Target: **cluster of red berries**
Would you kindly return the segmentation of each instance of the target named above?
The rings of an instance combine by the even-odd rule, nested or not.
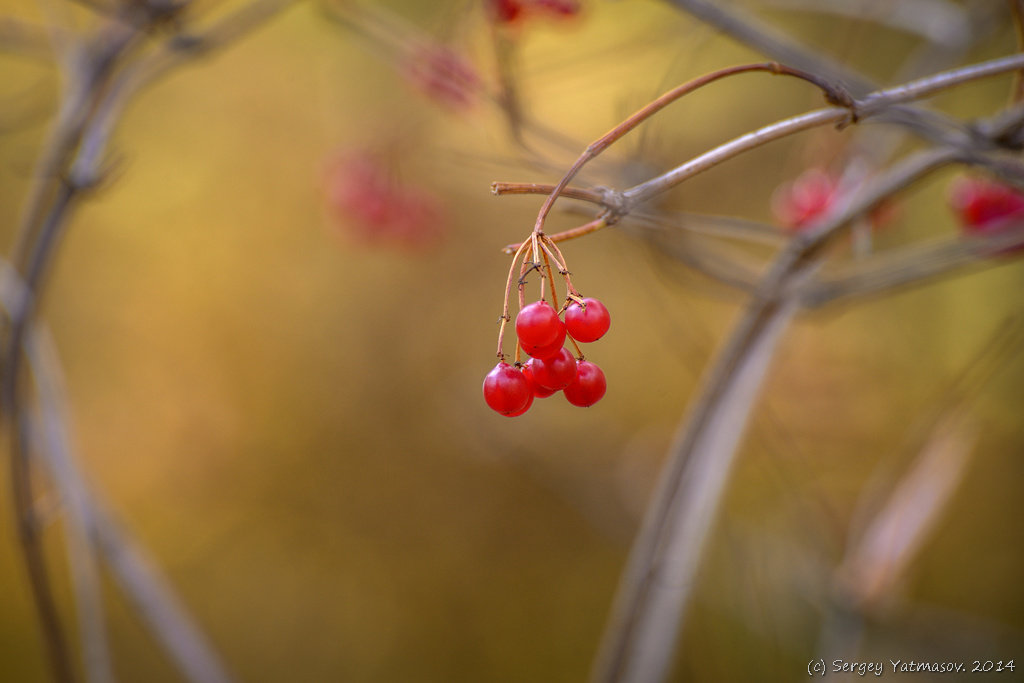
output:
[[[566,338],[585,343],[596,341],[606,333],[610,326],[610,316],[606,307],[597,299],[583,298],[572,301],[564,310],[564,323],[552,305],[543,300],[524,306],[516,317],[515,326],[520,347],[531,357],[527,362],[510,365],[502,359],[486,376],[483,383],[483,395],[488,405],[500,414],[511,417],[526,413],[535,398],[545,398],[561,390],[571,404],[583,407],[591,406],[605,396],[606,380],[603,371],[594,363],[574,356],[564,345]]]

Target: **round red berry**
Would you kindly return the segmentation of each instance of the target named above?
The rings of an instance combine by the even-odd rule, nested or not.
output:
[[[786,183],[778,187],[772,197],[772,209],[779,220],[787,227],[798,230],[807,227],[824,216],[837,198],[838,185],[836,179],[821,169],[812,168],[806,171],[790,183]]]
[[[563,324],[559,329],[559,334],[553,342],[549,344],[541,346],[533,345],[522,345],[525,352],[535,358],[548,358],[558,353],[562,348],[565,341],[566,333],[566,329]]]
[[[568,333],[576,340],[580,342],[593,342],[603,336],[608,330],[610,326],[610,315],[607,309],[599,300],[592,298],[584,298],[582,307],[579,302],[573,302],[565,312],[565,323]]]
[[[603,397],[606,391],[606,379],[602,370],[596,364],[582,360],[577,362],[577,375],[571,384],[564,389],[564,393],[567,399],[571,404],[582,407],[587,407],[593,405]]]
[[[1013,222],[1024,217],[1024,194],[1012,187],[984,179],[963,177],[954,182],[950,189],[950,204],[965,231],[975,233],[988,233],[997,232]]]
[[[526,404],[519,410],[511,413],[506,414],[507,417],[515,417],[523,414],[527,412],[532,405],[535,397],[532,393],[528,397]]]
[[[486,376],[483,383],[483,394],[486,402],[491,408],[502,415],[514,416],[526,411],[532,401],[533,395],[529,382],[520,370],[514,368],[502,361],[497,364]]]
[[[556,389],[549,389],[540,385],[537,381],[534,372],[534,365],[535,359],[531,357],[522,367],[522,372],[529,382],[534,397],[539,398],[545,398],[550,396],[556,392]]]
[[[517,335],[522,346],[530,353],[529,348],[535,348],[546,347],[556,343],[560,335],[564,335],[565,329],[563,324],[554,308],[546,301],[541,300],[530,304],[522,308],[517,316],[515,324]]]
[[[547,358],[538,358],[533,360],[532,369],[534,379],[540,386],[552,390],[561,390],[571,384],[576,377],[577,371],[576,361],[571,352],[563,347],[555,354]]]

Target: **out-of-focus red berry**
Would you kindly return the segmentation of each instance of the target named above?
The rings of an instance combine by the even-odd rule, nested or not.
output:
[[[837,184],[834,178],[820,169],[809,169],[792,181],[779,186],[773,194],[771,204],[773,212],[784,226],[797,230],[804,229],[824,216],[837,197]]]
[[[469,109],[476,103],[481,84],[481,79],[478,73],[464,57],[442,45],[428,45],[415,50],[411,54],[405,66],[404,72],[407,79],[413,86],[427,97],[442,105],[455,110],[462,111]]]
[[[534,0],[532,4],[537,11],[555,17],[569,17],[576,16],[581,11],[581,6],[579,2],[574,0]]]
[[[446,221],[441,203],[433,194],[422,188],[398,182],[381,156],[365,151],[342,155],[329,168],[326,175],[325,199],[336,222],[358,241],[369,244],[417,249],[432,246],[443,238]]]
[[[522,14],[524,8],[522,0],[486,0],[486,7],[493,21],[499,24],[510,24],[516,22]]]
[[[1014,223],[1024,219],[1024,193],[1010,186],[990,180],[980,178],[960,177],[950,187],[949,202],[963,230],[968,233],[977,234],[990,234],[997,233]]]
[[[577,0],[485,0],[487,12],[493,22],[501,26],[510,26],[517,25],[530,17],[536,17],[559,20],[579,16],[581,9],[581,3]]]

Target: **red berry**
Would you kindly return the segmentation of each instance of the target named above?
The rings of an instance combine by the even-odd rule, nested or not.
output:
[[[805,228],[825,215],[837,197],[837,184],[834,178],[820,169],[810,169],[791,182],[779,186],[772,197],[772,208],[777,217],[785,226],[795,229]]]
[[[558,337],[564,334],[564,326],[556,311],[548,302],[542,300],[530,304],[522,308],[517,316],[515,324],[517,335],[523,347],[530,353],[529,348],[545,347],[557,342]]]
[[[404,73],[409,82],[426,96],[443,105],[455,110],[463,111],[468,109],[475,103],[481,83],[481,78],[471,64],[458,53],[442,45],[427,45],[414,50],[404,67]]]
[[[586,298],[582,300],[586,306],[582,306],[577,302],[573,302],[566,311],[565,318],[565,323],[568,333],[579,342],[593,342],[603,336],[608,330],[610,326],[610,316],[608,310],[598,299]]]
[[[521,0],[487,0],[488,9],[497,23],[511,23],[516,21],[524,9]]]
[[[572,353],[563,347],[553,356],[546,358],[537,358],[532,360],[532,371],[534,380],[541,386],[554,391],[566,388],[575,380],[577,372],[577,365]]]
[[[437,198],[420,187],[403,184],[393,180],[393,171],[382,156],[367,150],[343,155],[333,162],[327,173],[325,191],[334,218],[338,224],[363,243],[411,248],[429,247],[443,238],[446,222],[442,205]]]
[[[529,382],[534,397],[539,398],[545,398],[550,396],[556,392],[556,389],[549,389],[542,386],[537,382],[533,371],[535,359],[532,358],[522,365],[522,372]]]
[[[582,407],[591,406],[602,398],[606,391],[606,381],[604,373],[597,365],[588,361],[578,361],[576,379],[563,390],[567,399],[571,404]]]
[[[558,353],[562,348],[565,341],[566,333],[566,329],[564,325],[559,328],[559,333],[554,342],[543,346],[529,345],[523,345],[523,349],[526,353],[535,358],[548,358]]]
[[[555,17],[570,17],[578,14],[581,8],[579,2],[572,0],[534,0],[533,6],[539,11]]]
[[[483,383],[483,394],[486,402],[494,410],[506,416],[514,416],[524,412],[532,401],[533,395],[528,381],[522,372],[502,361],[497,364],[487,375]]]
[[[521,415],[527,412],[532,405],[534,398],[534,394],[531,393],[528,397],[526,404],[519,410],[515,412],[509,413],[505,416],[509,417],[513,417]]]
[[[1003,184],[979,178],[960,178],[950,187],[950,204],[966,233],[989,234],[1000,231],[1011,223],[1024,217],[1024,193]]]

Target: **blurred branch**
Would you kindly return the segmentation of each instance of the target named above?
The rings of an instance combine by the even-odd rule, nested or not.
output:
[[[187,680],[197,683],[223,683],[231,680],[225,668],[144,551],[113,518],[97,495],[90,489],[77,465],[78,460],[69,431],[65,394],[59,360],[51,338],[45,329],[32,325],[26,334],[24,349],[36,391],[37,405],[28,434],[32,434],[34,447],[48,470],[65,506],[65,518],[69,527],[69,559],[78,607],[87,681],[101,683],[114,680],[108,645],[97,566],[97,554],[102,555],[118,587],[135,603],[141,616]],[[17,309],[28,292],[13,268],[0,261],[0,298],[6,311]]]
[[[290,3],[276,0],[254,0],[211,25],[204,33],[183,39],[179,33],[162,50],[129,66],[125,64],[134,46],[147,37],[147,28],[168,18],[160,8],[145,6],[141,23],[123,22],[121,17],[105,19],[96,31],[64,55],[65,81],[57,117],[41,152],[13,248],[13,261],[25,291],[9,310],[10,322],[3,345],[0,404],[11,429],[11,484],[22,550],[49,657],[57,681],[72,681],[76,678],[53,593],[34,508],[29,444],[31,432],[21,378],[24,343],[32,324],[41,289],[73,207],[80,195],[99,182],[103,154],[124,103],[137,89],[181,62],[232,42],[268,19]],[[181,628],[161,628],[161,619],[150,619],[167,649],[180,653],[186,670],[195,673],[195,680],[214,681],[225,680],[192,643],[181,641]],[[138,588],[146,585],[139,579],[141,560],[134,554],[112,546],[106,548],[126,584]],[[149,598],[137,592],[139,609],[149,613],[167,601]],[[92,675],[101,679],[106,675],[103,663],[93,664]],[[98,656],[99,643],[87,644],[90,656]],[[124,12],[140,9],[125,5]],[[109,541],[109,533],[99,537]]]
[[[871,91],[876,87],[870,80],[831,58],[800,44],[784,33],[771,27],[764,21],[750,19],[741,11],[728,8],[726,3],[709,0],[665,0],[669,3],[729,36],[741,44],[777,61],[814,73],[846,86],[855,94]]]
[[[139,613],[186,679],[198,683],[218,683],[230,681],[230,677],[201,632],[180,604],[173,592],[166,584],[145,552],[110,515],[84,481],[78,469],[66,427],[58,361],[48,335],[34,330],[27,341],[26,350],[39,394],[41,428],[46,438],[44,451],[47,465],[63,497],[70,505],[69,515],[88,535],[89,542],[100,550],[117,584],[135,605]]]
[[[39,175],[35,178],[17,235],[14,251],[15,266],[24,274],[25,294],[9,312],[10,322],[3,348],[2,364],[3,374],[0,378],[0,405],[10,428],[10,465],[12,494],[22,551],[51,666],[57,681],[73,681],[76,677],[52,589],[34,507],[32,476],[28,444],[29,426],[21,395],[20,375],[23,339],[34,313],[37,289],[66,215],[78,189],[57,175],[72,154],[86,123],[89,108],[97,99],[117,55],[131,43],[132,33],[122,31],[117,34],[120,39],[106,42],[93,60],[81,66],[80,79],[67,84],[62,105],[37,167]]]
[[[1018,313],[1011,316],[993,331],[943,394],[943,399],[930,424],[915,461],[882,504],[875,505],[873,491],[860,495],[859,512],[871,515],[848,549],[845,557],[833,576],[834,601],[828,605],[819,646],[819,655],[826,658],[842,652],[855,657],[863,634],[865,618],[884,610],[895,597],[900,584],[915,556],[944,511],[963,477],[970,453],[979,436],[978,429],[969,412],[976,396],[1007,360],[1017,355],[1024,339],[1024,315]],[[889,481],[881,472],[876,478],[881,482]]]
[[[798,132],[832,123],[839,124],[849,120],[855,122],[881,113],[891,106],[926,97],[946,89],[976,80],[1024,68],[1024,54],[1015,54],[968,66],[950,70],[893,87],[874,92],[845,106],[820,109],[782,120],[736,138],[705,153],[667,172],[622,192],[622,200],[626,210],[631,206],[641,203],[695,175],[747,151]]]
[[[800,305],[790,293],[818,270],[818,255],[850,220],[917,179],[954,160],[955,154],[948,150],[930,150],[909,156],[857,192],[823,223],[791,240],[761,281],[758,290],[709,370],[697,401],[690,410],[660,476],[657,489],[632,550],[595,665],[593,682],[645,682],[666,679],[695,579],[703,546],[711,527],[749,415],[771,361],[776,344]]]
[[[870,21],[879,25],[917,35],[946,49],[958,49],[970,40],[969,21],[964,9],[946,0],[901,0],[897,3],[853,2],[846,0],[759,0],[762,6],[786,10],[831,14],[846,18]]]
[[[971,452],[978,437],[977,425],[960,412],[949,412],[938,420],[910,470],[897,485],[884,505],[849,551],[836,572],[838,588],[846,600],[855,605],[858,610],[871,610],[892,594],[910,564],[935,527],[962,479]]]
[[[1020,249],[1024,244],[1024,224],[1015,229],[988,236],[966,240],[954,239],[932,244],[914,245],[880,254],[863,263],[849,267],[809,283],[800,297],[804,306],[816,308],[836,301],[886,293],[892,290],[914,284],[921,284],[954,271],[986,261],[988,266],[1012,263],[1015,257],[1024,256]]]

